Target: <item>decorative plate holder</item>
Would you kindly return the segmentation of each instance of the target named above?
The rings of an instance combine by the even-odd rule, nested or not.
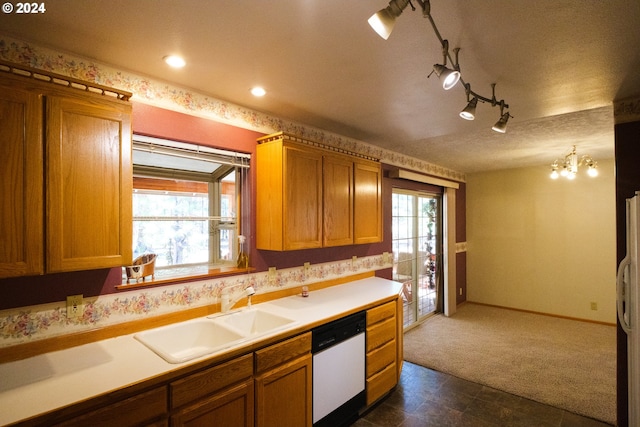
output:
[[[133,279],[135,279],[137,284],[141,277],[144,283],[146,277],[150,275],[152,276],[152,281],[155,277],[155,262],[157,255],[155,254],[143,254],[135,259],[132,266],[128,266],[124,267],[126,272],[127,278],[127,284]]]

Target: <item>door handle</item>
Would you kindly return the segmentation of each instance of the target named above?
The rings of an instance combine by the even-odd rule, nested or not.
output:
[[[617,307],[617,315],[622,328],[627,334],[631,332],[632,326],[628,314],[628,304],[627,297],[629,293],[628,287],[629,285],[627,281],[625,281],[625,271],[627,271],[631,265],[631,260],[628,254],[620,263],[617,273],[616,281]]]

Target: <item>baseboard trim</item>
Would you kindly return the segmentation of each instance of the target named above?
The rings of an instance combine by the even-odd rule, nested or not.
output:
[[[485,306],[490,307],[505,309],[527,313],[541,315],[558,318],[569,320],[573,320],[578,321],[615,327],[616,323],[605,322],[568,316],[554,314],[523,309],[505,306],[496,305],[478,302],[468,300],[461,304],[472,304]]]

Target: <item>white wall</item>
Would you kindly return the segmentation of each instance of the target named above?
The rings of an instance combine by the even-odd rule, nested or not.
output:
[[[598,160],[599,177],[591,178],[582,170],[573,182],[566,179],[550,180],[548,167],[523,168],[472,174],[467,176],[467,300],[477,302],[571,317],[612,323],[616,322],[615,292],[616,258],[614,160]],[[597,303],[597,310],[591,310],[591,302]]]

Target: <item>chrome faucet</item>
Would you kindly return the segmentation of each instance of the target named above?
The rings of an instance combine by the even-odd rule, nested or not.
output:
[[[251,298],[256,292],[252,285],[245,288],[243,293],[232,293],[231,290],[234,286],[227,288],[223,289],[221,295],[221,311],[224,313],[228,312],[242,297],[246,295],[248,299],[247,303],[247,307],[250,308],[251,306]]]
[[[245,292],[247,296],[247,307],[250,308],[251,306],[251,297],[256,293],[254,288],[252,287],[254,286],[250,286],[245,289]]]

